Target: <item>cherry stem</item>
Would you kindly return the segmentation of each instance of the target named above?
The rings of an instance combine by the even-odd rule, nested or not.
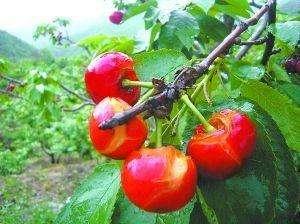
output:
[[[146,101],[149,97],[153,95],[154,91],[153,87],[152,89],[148,90],[144,95],[143,94],[136,104],[140,104]]]
[[[151,82],[134,81],[133,80],[125,79],[123,80],[122,81],[122,86],[125,87],[133,87],[137,86],[147,88],[153,88],[153,83]]]
[[[162,120],[157,118],[156,118],[155,122],[156,120],[156,147],[161,147],[162,145]]]
[[[203,125],[206,132],[212,132],[216,130],[213,126],[209,124],[209,123],[200,112],[190,100],[187,94],[185,94],[181,96],[181,99],[185,104],[193,113],[193,114],[197,116],[200,121]]]

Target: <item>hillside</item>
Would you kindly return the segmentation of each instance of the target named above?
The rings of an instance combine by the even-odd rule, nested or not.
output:
[[[3,56],[15,61],[24,58],[34,58],[39,56],[39,51],[35,48],[22,40],[13,35],[12,35],[5,31],[1,30],[0,31],[0,56]]]

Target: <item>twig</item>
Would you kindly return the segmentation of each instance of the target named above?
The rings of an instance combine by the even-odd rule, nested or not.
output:
[[[262,16],[268,11],[270,7],[274,2],[274,0],[268,0],[268,2],[263,6],[250,18],[239,25],[216,47],[201,63],[197,64],[193,67],[187,67],[176,73],[176,77],[173,83],[166,85],[165,90],[159,93],[153,97],[141,104],[135,106],[126,111],[117,114],[112,118],[103,123],[98,126],[102,129],[108,129],[126,123],[130,119],[138,114],[147,110],[149,114],[150,113],[154,116],[159,118],[163,118],[168,116],[172,108],[174,101],[179,99],[181,92],[195,83],[197,79],[203,75],[218,57],[222,55],[226,50],[235,43],[236,38],[240,36],[249,26],[255,25]]]
[[[2,74],[0,74],[0,77],[4,79],[9,81],[10,82],[16,83],[17,84],[21,86],[24,86],[25,84],[25,83],[21,81],[8,76],[6,76]]]
[[[92,105],[95,105],[95,103],[94,103],[89,99],[86,97],[79,94],[72,90],[60,83],[58,83],[59,85],[60,86],[66,91],[71,94],[82,100],[86,102],[88,102]]]
[[[94,105],[93,103],[89,102],[84,102],[84,103],[78,106],[71,109],[64,108],[63,111],[70,112],[75,112],[85,107],[85,106]]]
[[[0,89],[0,93],[8,95],[12,97],[19,98],[19,99],[23,99],[24,98],[20,96],[11,92],[6,90]]]
[[[238,45],[251,45],[249,46],[254,45],[260,45],[264,43],[265,43],[267,38],[262,38],[254,40],[243,41],[239,38],[237,38],[235,44]]]
[[[265,50],[263,55],[261,63],[264,65],[266,65],[269,59],[272,54],[275,43],[275,36],[271,33],[273,32],[268,32],[267,37]],[[274,24],[276,21],[276,0],[274,0],[274,5],[273,3],[270,9],[267,14],[268,16],[268,25]]]
[[[261,35],[266,28],[268,19],[266,15],[264,15],[261,19],[261,24],[259,25],[255,31],[248,40],[249,41],[256,41]],[[252,44],[248,45],[246,45],[240,48],[240,49],[235,58],[238,60],[240,60],[248,51],[251,48]]]

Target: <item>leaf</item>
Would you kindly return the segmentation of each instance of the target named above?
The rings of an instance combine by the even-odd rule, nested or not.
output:
[[[244,79],[256,80],[260,80],[264,75],[265,74],[265,70],[263,66],[258,65],[254,65],[249,63],[245,61],[239,61],[233,60],[227,62],[231,65],[230,66],[226,65],[226,67],[230,72],[230,74],[232,74]]]
[[[162,49],[154,51],[146,52],[134,55],[135,69],[139,77],[142,81],[146,81],[152,78],[160,78],[164,77],[166,81],[170,81],[174,78],[173,74],[179,69],[188,63],[188,61],[184,55],[180,52],[175,50]]]
[[[215,0],[193,0],[193,2],[199,5],[205,12],[206,13],[208,12],[211,7],[215,4]]]
[[[189,224],[190,218],[191,213],[194,207],[195,200],[193,200],[189,203],[183,208],[175,212],[168,213],[164,214],[157,215],[157,220],[156,224],[173,224],[177,223],[184,224]]]
[[[146,30],[150,28],[155,24],[157,20],[159,15],[159,11],[158,8],[154,7],[151,6],[147,11],[144,16],[145,24],[145,28]]]
[[[277,7],[280,12],[290,15],[296,15],[300,13],[300,0],[277,0]]]
[[[299,40],[300,36],[300,21],[286,21],[288,22],[280,23],[276,23],[276,25],[272,27],[271,31],[276,37],[285,42],[288,43],[293,46],[296,46]]]
[[[299,106],[300,106],[300,86],[298,85],[293,84],[289,83],[282,83],[284,84],[279,84],[277,87],[280,91],[288,96]]]
[[[216,41],[218,41],[222,40],[228,35],[229,31],[225,25],[225,24],[215,18],[210,16],[204,15],[205,16],[194,17],[196,18],[200,28],[200,33]]]
[[[284,136],[289,147],[295,150],[299,151],[300,149],[300,112],[300,108],[294,105],[292,101],[286,96],[274,89],[261,82],[252,80],[247,82],[243,83],[241,90],[243,96],[255,102],[267,112],[268,112],[277,124],[280,130]]]
[[[112,220],[112,224],[138,224],[140,223],[155,224],[156,220],[156,215],[153,213],[146,212],[140,209],[134,205],[125,197],[123,193],[120,193],[123,195],[119,197],[116,207]]]
[[[279,130],[270,117],[252,104],[247,102],[231,103],[229,102],[213,109],[208,107],[208,111],[218,111],[222,108],[228,108],[237,109],[249,115],[256,124],[257,132],[257,142],[255,152],[240,171],[232,177],[223,181],[206,180],[200,179],[200,184],[199,186],[201,190],[198,194],[202,210],[206,216],[210,223],[224,223],[228,224],[233,223],[241,223],[245,224],[256,223],[287,223],[296,210],[299,196],[299,184],[296,177],[295,168],[289,151]],[[189,118],[190,122],[186,130],[186,139],[190,139],[190,134],[196,122]]]
[[[168,22],[162,26],[159,38],[159,44],[161,48],[168,48],[181,50],[183,46],[189,49],[193,46],[194,38],[198,35],[199,31],[199,27],[197,22],[195,18],[187,12],[180,10],[172,11]]]
[[[110,222],[120,185],[120,176],[119,165],[116,163],[109,162],[111,163],[107,163],[99,165],[94,171],[75,191],[73,195],[70,200],[61,211],[56,219],[55,223],[69,223],[67,224],[76,223],[105,224],[109,224]]]
[[[183,208],[177,211],[164,214],[159,214],[146,212],[138,208],[134,205],[123,195],[123,196],[119,198],[113,218],[112,224],[138,224],[142,223],[153,224],[173,224],[177,223],[184,224],[189,224],[190,219],[190,215],[192,211],[194,206],[195,200],[193,200],[189,203]]]
[[[240,16],[245,17],[249,17],[250,15],[248,11],[251,10],[249,4],[247,0],[216,0],[216,3],[213,8],[216,11],[218,11],[229,15],[233,17]]]
[[[129,6],[126,12],[124,17],[124,21],[130,18],[146,11],[152,6],[153,7],[157,6],[157,1],[155,0],[148,0],[143,3],[137,3],[127,5]]]
[[[104,35],[100,34],[102,35],[93,35],[85,38],[79,41],[76,45],[86,48],[91,51],[100,54],[105,52],[114,51],[119,51],[130,54],[133,52],[136,42],[133,40],[126,37],[121,37],[123,36],[117,37]]]

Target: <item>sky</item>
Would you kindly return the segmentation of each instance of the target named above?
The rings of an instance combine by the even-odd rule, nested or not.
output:
[[[86,24],[94,22],[100,19],[108,18],[109,14],[113,11],[113,3],[109,0],[0,0],[1,9],[0,20],[0,29],[5,30],[17,36],[25,36],[25,39],[29,38],[28,35],[31,35],[37,25],[50,22],[57,17],[62,17],[70,19],[72,25],[76,27],[81,24]]]

